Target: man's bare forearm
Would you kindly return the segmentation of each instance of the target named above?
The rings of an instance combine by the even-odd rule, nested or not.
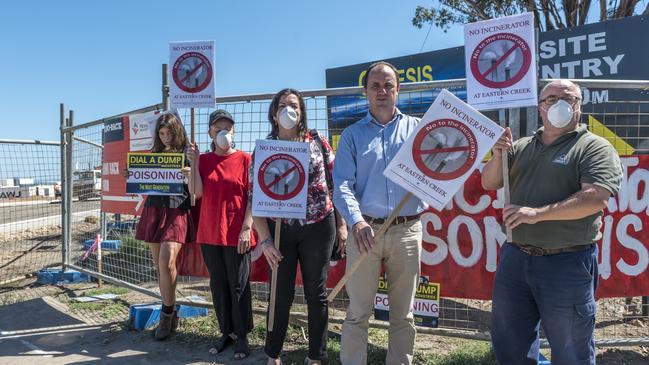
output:
[[[588,184],[579,191],[562,201],[554,203],[538,208],[539,217],[539,221],[556,220],[571,220],[580,219],[594,214],[604,209],[610,196],[610,192],[604,188],[592,184]]]

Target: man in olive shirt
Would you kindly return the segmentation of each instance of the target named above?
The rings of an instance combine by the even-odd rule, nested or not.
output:
[[[541,323],[551,347],[553,365],[595,364],[594,330],[596,305],[594,297],[598,274],[598,251],[596,243],[601,237],[601,218],[608,199],[618,192],[622,177],[621,164],[616,152],[609,142],[587,131],[586,126],[579,123],[581,115],[581,93],[578,86],[566,79],[550,82],[541,92],[538,109],[543,125],[533,136],[522,138],[512,144],[511,133],[508,128],[493,148],[493,157],[485,166],[482,176],[482,185],[487,191],[503,187],[502,164],[502,153],[508,153],[511,203],[503,209],[504,225],[512,229],[513,240],[504,244],[500,251],[500,259],[494,282],[491,333],[493,347],[499,364],[537,364],[539,349],[539,330]]]

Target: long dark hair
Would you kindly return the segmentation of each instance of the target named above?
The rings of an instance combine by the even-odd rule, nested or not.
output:
[[[184,127],[176,115],[172,113],[165,113],[159,117],[156,123],[154,142],[151,152],[158,153],[164,151],[165,147],[159,136],[159,130],[162,128],[168,128],[173,136],[171,145],[171,149],[176,152],[183,152],[187,146],[188,140]]]
[[[307,113],[305,103],[303,98],[299,91],[291,88],[285,88],[274,95],[268,111],[268,119],[272,127],[271,131],[268,136],[270,138],[277,138],[279,131],[278,121],[275,121],[275,117],[279,108],[279,102],[282,96],[295,95],[298,99],[300,110],[300,119],[297,125],[297,130],[298,134],[301,138],[305,137],[308,130],[307,119]]]

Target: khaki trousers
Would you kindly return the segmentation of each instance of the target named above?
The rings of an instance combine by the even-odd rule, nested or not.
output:
[[[382,239],[378,240],[371,251],[346,285],[346,290],[350,299],[342,333],[340,357],[343,365],[363,365],[367,363],[367,350],[369,319],[373,312],[375,298],[382,262],[385,268],[388,283],[389,311],[389,337],[386,365],[411,364],[414,352],[415,330],[412,307],[420,273],[420,260],[422,233],[422,226],[419,219],[390,227]],[[347,271],[353,265],[360,255],[352,234],[347,245]],[[371,227],[376,233],[380,226],[376,224]]]

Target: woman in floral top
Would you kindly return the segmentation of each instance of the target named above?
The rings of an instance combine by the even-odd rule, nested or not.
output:
[[[276,298],[273,331],[266,334],[265,352],[268,357],[267,364],[280,364],[280,356],[287,329],[290,309],[294,297],[296,272],[298,261],[300,265],[308,311],[309,354],[305,364],[320,364],[326,356],[328,309],[326,282],[330,258],[334,244],[337,240],[339,253],[344,250],[347,233],[346,225],[342,218],[333,212],[332,194],[327,187],[325,169],[333,170],[334,153],[324,138],[320,138],[324,151],[328,156],[329,166],[325,166],[323,152],[308,129],[304,100],[298,91],[293,89],[283,89],[275,95],[270,106],[268,116],[272,129],[268,138],[288,141],[309,142],[311,150],[308,179],[307,208],[306,220],[282,220],[279,250],[274,247],[273,238],[275,225],[272,220],[258,217],[254,218],[254,225],[259,235],[259,241],[266,259],[273,270],[277,270]]]

